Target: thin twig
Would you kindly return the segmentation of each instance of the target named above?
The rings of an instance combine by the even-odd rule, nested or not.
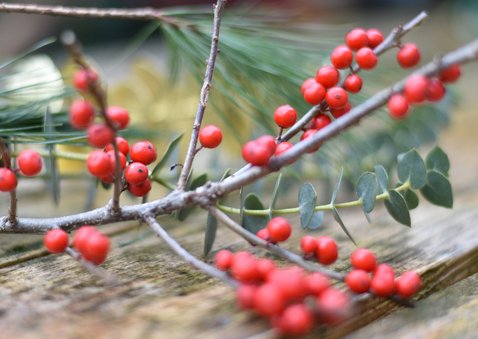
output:
[[[172,250],[185,261],[187,262],[197,269],[212,277],[220,280],[226,283],[235,288],[239,285],[239,284],[226,273],[217,269],[214,267],[198,259],[191,254],[186,250],[169,235],[161,226],[156,220],[154,216],[150,215],[145,215],[144,220],[153,230],[170,248]]]
[[[80,263],[83,268],[91,274],[99,278],[105,282],[105,284],[115,286],[120,284],[120,280],[113,274],[95,265],[88,261],[84,260],[80,254],[75,250],[68,246],[65,252]]]
[[[199,132],[204,115],[208,100],[210,89],[212,85],[212,80],[217,56],[218,52],[219,34],[221,22],[221,16],[227,0],[218,0],[215,6],[214,13],[214,23],[210,51],[200,96],[200,98],[192,130],[191,138],[186,156],[177,185],[179,191],[184,190],[192,165],[196,153]]]
[[[342,274],[305,260],[300,256],[285,249],[279,246],[266,241],[253,234],[242,227],[227,215],[214,206],[210,206],[208,209],[213,216],[234,232],[238,234],[252,244],[266,249],[272,253],[304,268],[310,271],[319,272],[332,279],[343,281],[344,277]]]
[[[10,203],[9,214],[8,219],[11,225],[15,226],[17,223],[17,205],[16,188],[14,188],[10,193]],[[11,165],[10,152],[9,147],[4,143],[3,138],[0,137],[0,151],[2,154],[2,158],[4,167],[8,169],[11,169]]]
[[[14,4],[0,3],[0,12],[45,15],[74,17],[85,18],[116,19],[139,20],[155,20],[180,28],[178,27],[191,26],[187,23],[176,19],[168,15],[164,12],[153,8],[103,8],[52,6],[32,4]]]

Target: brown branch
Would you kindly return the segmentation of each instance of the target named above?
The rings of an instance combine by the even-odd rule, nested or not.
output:
[[[214,267],[198,259],[191,254],[186,250],[169,235],[161,226],[156,220],[154,216],[150,215],[145,215],[144,220],[153,230],[177,255],[197,269],[212,277],[220,280],[235,288],[236,288],[239,284],[226,273],[217,269]]]
[[[31,14],[72,17],[85,18],[115,19],[138,20],[156,20],[175,27],[180,27],[191,26],[190,24],[176,19],[168,15],[164,12],[153,8],[131,8],[127,9],[113,8],[76,7],[54,6],[31,4],[16,4],[0,3],[0,12],[12,13]]]
[[[8,219],[11,225],[13,226],[17,224],[17,203],[16,188],[14,188],[10,193],[10,203],[9,214]],[[4,143],[3,138],[0,137],[0,151],[2,155],[3,164],[5,168],[10,169],[11,169],[11,164],[10,151],[8,146]]]
[[[197,147],[197,143],[199,132],[204,115],[208,100],[210,89],[212,85],[212,81],[218,50],[219,35],[221,20],[221,15],[227,1],[228,0],[218,0],[215,6],[214,13],[214,23],[210,51],[199,101],[198,108],[196,114],[189,145],[185,160],[180,175],[177,185],[177,190],[184,190],[196,153]]]

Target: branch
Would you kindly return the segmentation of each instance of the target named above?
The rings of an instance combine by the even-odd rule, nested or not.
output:
[[[10,193],[10,204],[8,220],[12,226],[17,225],[17,205],[16,188],[14,188]],[[5,168],[10,169],[11,169],[11,164],[10,151],[8,146],[4,143],[3,138],[0,137],[0,151],[2,155],[3,164]]]
[[[220,280],[235,288],[239,285],[239,284],[226,273],[217,269],[214,267],[198,259],[191,254],[187,251],[168,234],[160,225],[156,220],[154,216],[150,215],[145,215],[144,220],[153,230],[170,248],[172,250],[185,261],[187,262],[197,269],[212,277]]]
[[[203,83],[200,95],[200,98],[196,114],[190,141],[187,153],[178,182],[177,187],[178,190],[184,190],[192,165],[196,152],[197,143],[199,132],[204,115],[208,100],[213,75],[218,51],[219,33],[221,21],[221,15],[227,1],[228,0],[218,0],[215,6],[214,13],[214,23],[210,51]]]
[[[128,9],[112,8],[76,7],[54,6],[48,6],[32,4],[14,4],[0,3],[0,12],[43,15],[60,16],[87,18],[100,18],[136,20],[156,20],[175,27],[191,26],[187,23],[168,16],[165,12],[152,8],[132,8]]]

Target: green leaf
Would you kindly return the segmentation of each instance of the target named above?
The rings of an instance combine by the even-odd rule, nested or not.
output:
[[[427,156],[425,161],[427,169],[430,170],[436,170],[436,171],[441,173],[446,176],[448,176],[448,172],[450,167],[450,163],[447,155],[440,147],[436,146]]]
[[[195,190],[197,188],[204,185],[207,182],[208,178],[206,173],[205,173],[190,181],[188,180],[186,187],[186,190],[189,191]],[[181,221],[185,220],[194,209],[194,207],[188,207],[178,211],[177,218]]]
[[[203,253],[205,258],[209,254],[213,246],[216,237],[217,223],[217,219],[210,213],[208,213],[205,233],[204,244]]]
[[[161,158],[161,159],[156,165],[151,172],[151,177],[155,177],[166,164],[174,150],[176,149],[183,135],[183,134],[179,135],[175,139],[170,142]]]
[[[313,186],[309,183],[304,183],[301,187],[299,191],[298,200],[299,204],[300,218],[301,227],[305,229],[308,227],[314,214],[317,200],[317,194]]]
[[[419,204],[419,199],[416,193],[412,190],[407,190],[403,193],[403,197],[404,197],[409,210],[415,209]]]
[[[425,198],[430,202],[436,205],[451,208],[453,207],[453,195],[451,185],[447,177],[441,173],[435,170],[430,170],[427,174],[427,183],[420,191]]]
[[[315,211],[317,212],[313,213],[312,217],[307,227],[306,228],[310,230],[315,230],[319,228],[323,223],[325,213],[322,211]]]
[[[389,179],[388,174],[385,168],[381,165],[376,165],[374,169],[377,176],[377,178],[381,192],[382,193],[387,192],[388,190]]]
[[[224,172],[219,181],[221,182],[226,179],[226,178],[230,176],[232,170],[229,168],[227,168]]]
[[[377,177],[374,173],[370,172],[366,172],[361,175],[356,186],[356,192],[358,197],[362,202],[362,208],[365,213],[370,213],[373,209],[375,205],[377,191],[378,189],[378,184]]]
[[[388,199],[384,201],[385,206],[390,215],[397,221],[404,225],[411,226],[411,221],[409,212],[408,207],[404,198],[400,193],[395,190],[390,190]]]
[[[256,234],[257,232],[265,227],[269,219],[267,216],[262,216],[248,215],[244,211],[242,221],[242,226],[246,229],[252,233]],[[244,209],[249,210],[263,210],[264,206],[257,195],[253,193],[249,193],[246,197],[244,201]]]
[[[339,177],[337,181],[336,186],[332,194],[331,203],[333,206],[335,203],[335,202],[338,192],[340,188],[344,172],[344,170],[342,166],[339,176]]]
[[[51,144],[52,145],[46,145],[49,153],[49,158],[46,163],[46,167],[47,171],[51,176],[49,183],[49,188],[50,188],[55,205],[58,205],[60,200],[60,177],[58,173],[57,160],[53,153],[54,153],[55,145]],[[52,117],[48,107],[45,112],[44,121],[44,133],[54,133],[55,129]]]
[[[271,219],[272,217],[272,211],[275,207],[275,205],[279,189],[281,183],[282,173],[279,173],[278,177],[277,177],[275,185],[273,191],[271,201],[269,207],[269,215]]]
[[[405,183],[405,182],[409,181],[412,188],[419,189],[423,187],[426,183],[426,167],[424,162],[416,150],[413,149],[409,151],[401,154],[397,157],[398,161],[397,170],[400,181]]]
[[[335,207],[332,209],[332,213],[334,218],[351,241],[357,246],[357,245],[354,239],[346,227],[341,218],[339,214],[337,209]]]

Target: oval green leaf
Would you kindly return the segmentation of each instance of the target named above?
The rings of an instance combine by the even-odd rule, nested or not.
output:
[[[309,183],[304,183],[301,187],[299,191],[298,200],[299,204],[300,218],[301,227],[305,229],[308,227],[314,214],[317,200],[317,194],[313,186]]]
[[[272,211],[275,207],[275,205],[277,198],[281,182],[282,175],[280,172],[276,180],[276,181],[272,195],[271,200],[269,207],[269,215],[271,219],[272,217]]]
[[[370,172],[366,172],[361,175],[358,181],[356,187],[356,193],[358,197],[362,202],[362,208],[365,213],[370,213],[373,209],[375,205],[376,197],[378,186],[377,177],[374,173]]]
[[[260,230],[265,227],[269,219],[268,216],[263,215],[259,216],[251,215],[244,211],[243,210],[242,225],[243,227],[252,233],[256,234]],[[243,206],[245,210],[264,210],[264,206],[257,195],[253,193],[249,193],[246,197],[244,201]]]
[[[451,186],[450,182],[446,176],[436,170],[432,170],[427,173],[427,183],[420,191],[425,198],[430,202],[436,205],[451,208],[453,207],[453,195]]]
[[[399,178],[401,182],[405,182],[409,181],[412,188],[419,189],[423,187],[426,183],[426,168],[425,164],[423,160],[415,149],[413,149],[405,153],[400,154],[397,158],[398,162],[397,169]]]
[[[382,194],[387,191],[388,191],[389,179],[388,174],[385,168],[381,165],[376,165],[374,169],[377,176],[378,183]]]
[[[204,244],[203,253],[205,258],[209,254],[213,246],[216,237],[217,223],[217,219],[210,213],[208,213],[205,233]]]
[[[337,209],[335,207],[332,209],[332,213],[334,218],[351,241],[357,246],[357,245],[354,239],[346,227],[341,218],[339,214]]]
[[[311,230],[315,230],[319,228],[323,223],[325,213],[322,211],[316,211],[313,215],[307,227],[307,229]]]
[[[427,169],[430,170],[435,170],[441,173],[446,176],[448,176],[448,172],[450,168],[450,163],[447,155],[446,154],[440,147],[436,146],[427,156],[425,161]]]
[[[384,201],[385,206],[390,215],[397,221],[404,225],[411,226],[411,221],[409,212],[408,207],[404,198],[400,193],[394,190],[390,190],[388,199]]]
[[[183,135],[184,134],[181,134],[171,141],[167,147],[166,150],[159,161],[156,165],[151,172],[151,176],[153,177],[157,175],[160,171],[166,164],[174,150],[176,149]]]
[[[404,197],[409,210],[415,209],[419,204],[419,199],[416,193],[412,190],[407,190],[403,193],[403,197]]]

